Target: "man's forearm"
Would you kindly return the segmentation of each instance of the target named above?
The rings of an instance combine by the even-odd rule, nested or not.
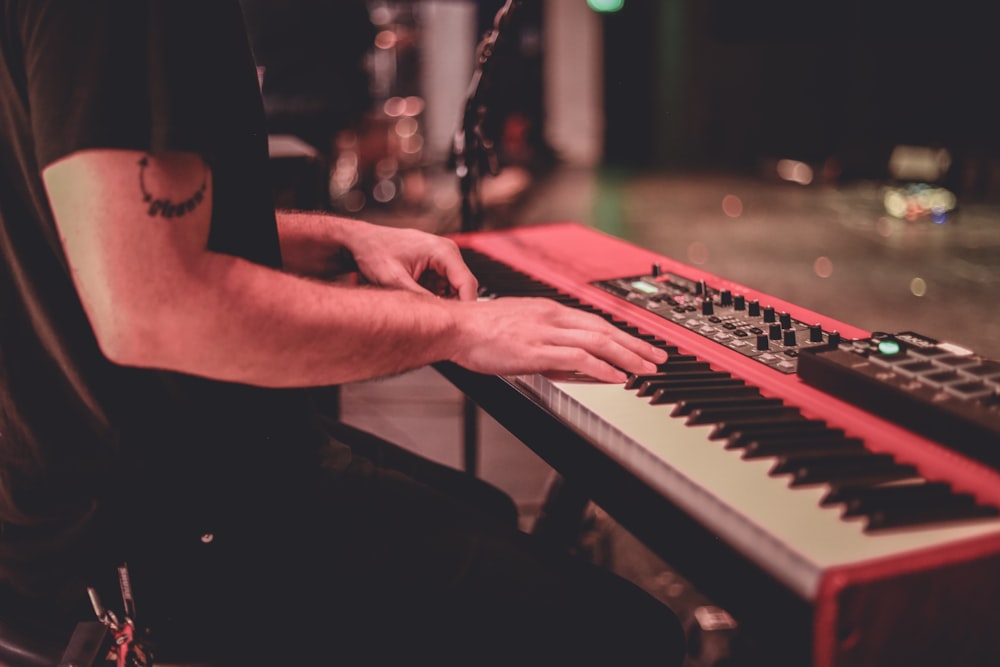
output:
[[[171,300],[147,307],[147,312],[126,318],[131,328],[117,337],[126,343],[105,350],[113,360],[126,365],[163,368],[222,380],[264,386],[319,386],[390,375],[450,357],[449,343],[455,325],[455,303],[405,291],[337,286],[277,271],[229,256],[210,253],[174,290]]]
[[[291,273],[319,278],[330,278],[358,270],[352,256],[345,246],[345,242],[350,233],[350,226],[359,227],[369,223],[320,213],[278,210],[276,214],[284,268]]]
[[[477,284],[453,241],[411,229],[386,228],[359,221],[310,214],[282,215],[282,250],[289,255],[288,272],[207,250],[211,219],[212,181],[200,156],[188,153],[169,153],[153,156],[123,149],[78,151],[44,168],[43,177],[74,282],[102,350],[110,360],[125,365],[166,369],[235,382],[275,387],[325,385],[389,375],[446,358],[477,372],[510,375],[568,369],[607,381],[623,382],[624,372],[651,373],[664,359],[662,352],[594,316],[544,299],[505,299],[477,302]],[[350,250],[365,278],[380,289],[339,286],[305,277],[322,276],[331,270],[330,258],[341,246]],[[162,220],[149,210],[146,192],[163,201],[187,201],[193,191],[201,196],[183,216]],[[446,279],[455,299],[436,298],[419,284],[430,273]]]

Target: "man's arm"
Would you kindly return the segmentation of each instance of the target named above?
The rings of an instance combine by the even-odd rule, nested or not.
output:
[[[370,284],[429,293],[420,280],[427,274],[438,276],[447,284],[449,291],[465,301],[476,298],[478,284],[462,259],[457,245],[450,239],[412,229],[384,227],[358,220],[318,213],[279,211],[277,218],[285,269],[302,275],[327,279],[349,271],[359,271]]]
[[[286,270],[300,275],[322,279],[331,279],[357,270],[356,262],[344,242],[345,226],[350,222],[342,218],[309,212],[277,210],[277,219],[283,265]]]
[[[500,300],[490,303],[442,299],[413,291],[331,285],[207,250],[212,198],[211,174],[198,156],[182,153],[148,156],[131,150],[80,151],[47,167],[43,175],[74,280],[103,352],[114,362],[132,366],[162,368],[229,381],[268,386],[327,385],[397,373],[440,360],[452,360],[476,371],[501,374],[555,370],[579,370],[609,381],[623,381],[621,370],[648,372],[652,361],[662,361],[662,353],[592,316],[543,300]],[[155,200],[185,205],[184,214],[164,218],[151,209],[144,192]]]

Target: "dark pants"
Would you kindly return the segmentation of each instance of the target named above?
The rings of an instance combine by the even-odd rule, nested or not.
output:
[[[240,514],[165,533],[153,528],[169,522],[170,502],[150,511],[150,522],[134,526],[127,549],[140,625],[151,625],[161,663],[190,655],[206,655],[223,664],[245,665],[680,665],[684,639],[678,621],[666,607],[625,580],[564,554],[550,553],[516,528],[516,510],[507,495],[458,471],[430,462],[354,429],[341,427],[336,436],[351,443],[356,455],[345,471],[319,472],[294,484],[260,488],[259,498],[233,498]],[[107,580],[100,582],[110,606],[117,606],[114,565],[109,563]]]

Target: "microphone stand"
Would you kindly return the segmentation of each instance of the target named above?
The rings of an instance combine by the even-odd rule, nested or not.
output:
[[[461,200],[461,232],[476,231],[482,228],[483,215],[480,191],[481,170],[484,166],[492,176],[500,171],[494,143],[485,133],[484,126],[487,114],[494,54],[503,41],[503,36],[516,10],[524,0],[507,0],[495,16],[493,28],[486,33],[477,49],[476,68],[469,86],[460,126],[454,134],[449,165],[458,177]],[[463,466],[466,473],[476,476],[478,464],[478,406],[465,394],[463,399]]]
[[[483,215],[480,188],[482,172],[484,166],[490,175],[497,175],[500,170],[494,143],[485,133],[484,124],[489,110],[488,106],[494,55],[503,42],[504,35],[517,9],[523,4],[523,0],[508,0],[495,16],[493,28],[486,33],[477,49],[477,64],[468,91],[460,126],[454,134],[450,164],[459,180],[461,200],[461,231],[476,231],[482,227]]]

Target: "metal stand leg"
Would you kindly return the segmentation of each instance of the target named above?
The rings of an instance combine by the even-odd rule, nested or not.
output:
[[[464,470],[469,474],[475,476],[478,472],[479,419],[478,406],[467,396],[463,396],[463,448]]]
[[[566,550],[575,546],[580,535],[586,511],[590,498],[556,472],[552,472],[542,506],[531,532],[542,541],[559,550]]]

